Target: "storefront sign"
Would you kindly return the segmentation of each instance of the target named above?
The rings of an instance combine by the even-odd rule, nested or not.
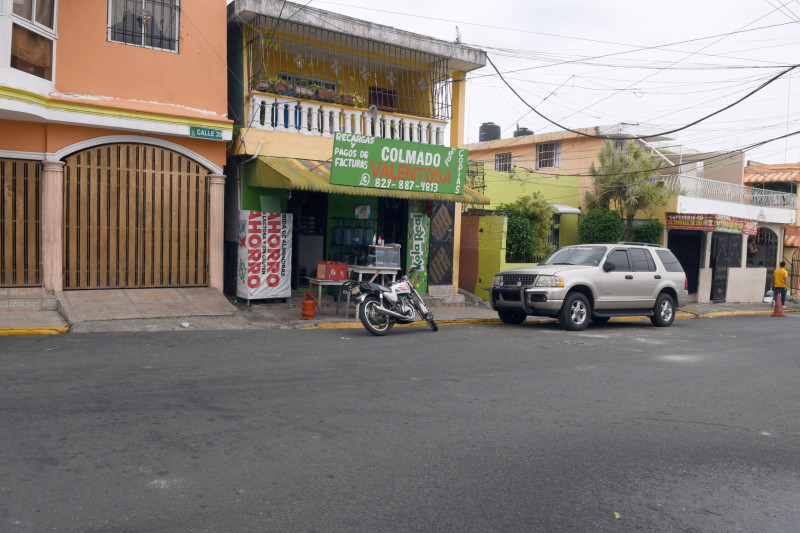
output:
[[[666,225],[667,229],[683,229],[692,230],[713,231],[715,228],[714,219],[714,215],[691,214],[677,213],[666,213]]]
[[[468,154],[466,150],[419,143],[415,143],[349,133],[337,132],[334,138],[334,146],[331,169],[331,184],[408,191],[453,194],[463,194]]]
[[[291,297],[291,263],[292,215],[283,213],[264,213],[257,211],[240,211],[239,224],[239,247],[237,277],[237,296],[248,299],[282,298]]]
[[[408,267],[416,266],[422,268],[422,270],[413,274],[411,280],[417,290],[423,292],[427,292],[427,268],[429,247],[430,220],[426,215],[424,211],[424,202],[420,201],[409,202],[409,215],[407,257],[407,263]]]
[[[757,235],[758,222],[754,220],[745,219],[723,215],[707,214],[666,213],[666,229],[680,229],[710,231],[715,231],[727,233],[751,235]]]
[[[215,140],[222,140],[222,131],[217,129],[205,128],[190,126],[190,137]]]

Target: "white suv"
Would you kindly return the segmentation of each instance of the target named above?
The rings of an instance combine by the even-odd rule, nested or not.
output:
[[[490,304],[505,324],[520,324],[530,315],[557,317],[564,329],[576,331],[585,329],[590,321],[605,322],[615,316],[649,316],[653,326],[669,327],[674,319],[676,306],[685,306],[688,300],[688,282],[682,267],[670,250],[659,245],[625,242],[614,244],[593,244],[570,246],[559,249],[535,266],[513,269],[496,274],[490,291]]]

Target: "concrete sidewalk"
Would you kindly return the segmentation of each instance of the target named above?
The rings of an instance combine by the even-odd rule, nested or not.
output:
[[[301,294],[295,294],[291,299],[272,301],[246,301],[224,297],[216,290],[204,288],[168,289],[96,291],[73,291],[59,295],[59,312],[51,311],[29,312],[25,310],[0,309],[0,335],[39,335],[44,334],[119,331],[226,330],[345,328],[361,328],[360,323],[355,316],[353,303],[346,315],[343,301],[337,314],[336,304],[330,296],[323,300],[323,309],[310,320],[304,320],[301,315]],[[468,298],[465,305],[431,307],[438,324],[443,325],[469,323],[500,323],[496,313],[490,309],[486,301],[462,292]],[[773,307],[770,303],[752,304],[694,304],[683,307],[675,314],[678,320],[743,315],[772,315]],[[800,312],[800,304],[788,302],[784,309],[787,314]],[[616,321],[643,320],[637,316],[611,319]],[[537,320],[548,321],[553,319],[531,317],[529,321]]]

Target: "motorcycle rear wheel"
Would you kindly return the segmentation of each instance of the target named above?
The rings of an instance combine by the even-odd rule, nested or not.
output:
[[[375,308],[380,305],[379,299],[373,296],[368,296],[359,307],[359,317],[365,329],[370,333],[376,336],[382,336],[387,334],[393,326],[393,322],[391,318],[375,311]]]

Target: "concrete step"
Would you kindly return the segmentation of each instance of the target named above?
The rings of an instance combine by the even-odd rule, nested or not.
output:
[[[14,287],[10,288],[0,288],[0,310],[50,311],[56,311],[58,307],[58,301],[56,297],[52,292],[40,287]]]

